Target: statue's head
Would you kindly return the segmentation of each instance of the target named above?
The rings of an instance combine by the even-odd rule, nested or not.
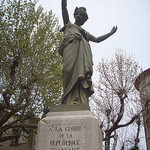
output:
[[[78,25],[82,25],[87,21],[88,17],[86,10],[87,9],[83,7],[79,7],[79,9],[77,6],[74,12],[74,16],[75,20]]]

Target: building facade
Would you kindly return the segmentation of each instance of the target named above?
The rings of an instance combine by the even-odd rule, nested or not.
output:
[[[135,82],[135,86],[138,91],[140,92],[141,101],[142,105],[144,112],[143,110],[143,115],[144,125],[146,138],[147,150],[150,150],[150,68],[146,70],[138,76]]]
[[[0,142],[0,150],[35,150],[33,143],[34,145],[34,139],[33,141],[31,140],[29,144],[29,142],[26,137],[27,137],[27,134],[20,128],[12,128],[8,129],[6,132],[5,130],[4,136],[12,136],[11,140],[3,141],[5,142]],[[14,121],[14,119],[12,116],[8,121],[7,123],[9,123],[13,121]]]

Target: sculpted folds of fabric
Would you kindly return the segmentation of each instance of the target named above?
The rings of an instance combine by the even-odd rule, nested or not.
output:
[[[63,85],[64,93],[63,95],[62,104],[72,104],[87,103],[88,101],[89,96],[91,96],[94,92],[93,90],[91,77],[92,75],[92,68],[93,64],[92,57],[91,49],[89,43],[88,32],[87,32],[83,29],[77,25],[69,22],[69,23],[65,25],[62,29],[62,30],[64,34],[64,39],[61,45],[59,50],[59,54],[63,57],[63,69],[62,73],[63,75]]]

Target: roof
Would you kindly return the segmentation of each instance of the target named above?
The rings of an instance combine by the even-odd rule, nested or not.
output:
[[[136,78],[135,83],[135,87],[139,92],[139,86],[142,80],[145,79],[149,74],[150,76],[150,68],[148,69],[143,72]]]

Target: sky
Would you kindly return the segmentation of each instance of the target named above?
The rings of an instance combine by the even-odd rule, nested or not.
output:
[[[150,40],[150,1],[148,0],[67,0],[68,6],[69,16],[72,23],[74,23],[73,13],[75,8],[81,6],[86,7],[89,18],[87,22],[82,26],[85,30],[89,32],[95,36],[100,36],[105,34],[111,31],[112,27],[117,25],[118,29],[117,32],[108,39],[100,43],[96,43],[90,42],[90,44],[92,49],[94,65],[94,71],[97,65],[101,58],[108,59],[113,58],[115,53],[117,49],[121,49],[128,54],[133,54],[134,58],[143,69],[144,70],[150,68]],[[55,15],[59,19],[59,23],[63,28],[63,23],[61,11],[61,0],[39,0],[38,5],[41,4],[44,9],[48,11],[52,10]]]
[[[89,32],[95,36],[100,36],[105,34],[111,31],[112,27],[117,25],[118,29],[116,33],[108,39],[100,43],[94,43],[90,42],[91,47],[92,49],[94,65],[94,70],[95,70],[97,65],[101,58],[108,59],[108,60],[114,57],[114,55],[117,49],[121,49],[128,54],[133,54],[134,58],[143,69],[144,70],[150,68],[150,36],[150,0],[68,0],[68,9],[71,22],[74,23],[73,13],[75,8],[80,6],[86,7],[89,18],[87,22],[83,26],[84,29]],[[42,5],[46,11],[52,10],[55,15],[59,19],[59,23],[63,28],[63,23],[61,11],[61,0],[39,0],[38,5]],[[94,72],[94,76],[96,79],[96,70]]]

